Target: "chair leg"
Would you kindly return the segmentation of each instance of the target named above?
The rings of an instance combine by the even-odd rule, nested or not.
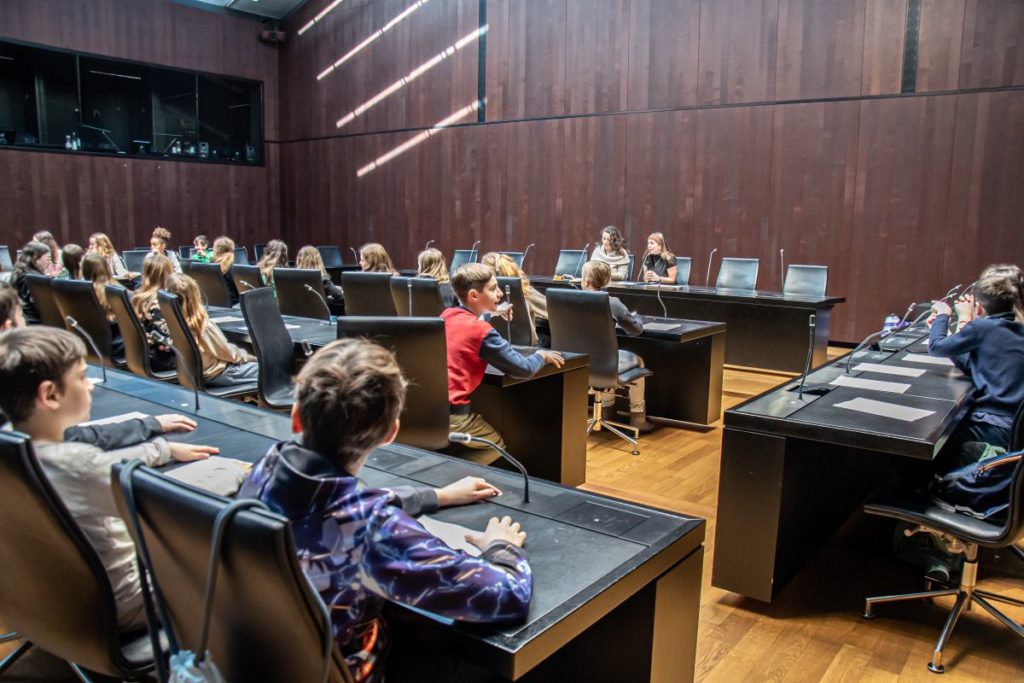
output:
[[[603,425],[606,429],[629,443],[633,446],[632,455],[639,455],[638,440],[627,435],[627,434],[620,430],[618,425],[613,426],[615,423],[604,422]]]
[[[878,603],[898,602],[919,599],[957,595],[961,592],[958,587],[945,589],[932,590],[906,594],[879,596],[870,597],[865,600],[865,609],[862,616],[867,619],[872,619],[876,616],[873,609],[874,605]]]
[[[962,612],[971,598],[967,592],[958,592],[956,602],[945,624],[936,644],[932,659],[927,666],[929,670],[935,673],[944,673],[945,669],[942,663],[942,657],[943,651]]]
[[[985,598],[1017,606],[1024,607],[1024,601],[980,590],[975,590],[974,593]]]
[[[8,633],[0,634],[0,643],[8,642],[9,641],[19,639],[21,638],[20,634],[13,632]]]
[[[9,668],[24,655],[27,651],[33,647],[32,642],[25,641],[13,652],[1,661],[0,662],[0,675]]]
[[[980,595],[976,592],[971,598],[980,605],[994,617],[1016,633],[1020,637],[1024,638],[1024,625],[1018,624],[994,606],[989,603],[985,596]]]
[[[71,662],[68,662],[69,665],[78,678],[84,683],[92,683],[92,679],[85,673],[83,669],[76,664]]]

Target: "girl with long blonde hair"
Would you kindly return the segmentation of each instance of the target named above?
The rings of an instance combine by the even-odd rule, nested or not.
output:
[[[661,232],[654,232],[649,235],[647,242],[647,254],[644,259],[641,271],[641,280],[647,282],[658,282],[671,285],[676,283],[677,269],[677,259],[667,246],[664,236]]]
[[[213,242],[211,262],[217,264],[220,268],[221,273],[227,287],[231,300],[232,306],[238,303],[239,297],[238,291],[231,274],[231,269],[234,264],[235,258],[235,244],[233,240],[224,236],[220,236]]]
[[[458,302],[450,283],[450,277],[443,253],[439,249],[429,248],[419,253],[417,260],[417,277],[431,277],[439,282],[439,290],[443,304],[447,308],[458,306]]]
[[[173,370],[175,366],[175,354],[161,341],[170,337],[170,333],[158,304],[157,293],[160,289],[164,289],[168,280],[173,273],[173,266],[169,258],[156,254],[146,258],[143,264],[142,283],[131,299],[131,306],[145,333],[148,345],[150,364],[153,371],[162,372]]]
[[[267,245],[262,257],[257,264],[261,274],[262,284],[273,286],[274,282],[273,275],[274,268],[279,267],[286,267],[288,262],[288,249],[286,243],[281,240],[274,239],[270,241]]]
[[[96,253],[100,255],[106,260],[113,277],[117,279],[133,277],[133,274],[129,272],[123,260],[114,247],[111,240],[105,233],[100,232],[96,232],[90,235],[87,249],[89,253]]]
[[[341,288],[334,283],[329,276],[324,266],[322,258],[318,249],[311,245],[305,245],[299,251],[296,258],[296,268],[318,270],[321,276],[325,297],[329,304],[343,305],[344,299]]]

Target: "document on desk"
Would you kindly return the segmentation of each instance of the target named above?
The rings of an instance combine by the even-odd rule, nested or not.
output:
[[[911,377],[919,377],[927,371],[922,368],[910,368],[872,363],[860,363],[852,368],[856,371],[870,372]]]
[[[854,399],[840,403],[836,403],[835,407],[843,408],[869,414],[896,419],[907,422],[912,422],[934,414],[935,411],[926,410],[859,397]]]
[[[465,540],[465,533],[480,533],[463,526],[440,521],[424,515],[415,518],[426,530],[442,540],[450,547],[456,550],[461,550],[474,557],[481,555],[481,549]]]
[[[300,325],[290,324],[285,323],[285,328],[288,329],[300,329],[301,327]]]
[[[222,324],[238,322],[244,322],[244,318],[235,316],[220,316],[208,319],[212,322],[216,324]]]
[[[903,383],[867,379],[841,374],[830,383],[833,385],[867,389],[892,393],[904,393],[912,385]]]
[[[167,472],[167,476],[182,482],[222,496],[231,496],[237,492],[246,476],[252,467],[251,463],[228,457],[212,456],[208,458],[188,463]]]
[[[79,423],[80,426],[90,426],[121,423],[133,419],[144,419],[148,417],[148,415],[144,413],[136,411],[100,419],[97,419],[86,422]]]
[[[917,354],[909,353],[902,359],[905,361],[910,362],[948,366],[953,366],[954,364],[950,358],[936,357],[925,354]]]
[[[643,324],[643,329],[651,331],[667,331],[672,330],[678,327],[678,323],[647,322]]]

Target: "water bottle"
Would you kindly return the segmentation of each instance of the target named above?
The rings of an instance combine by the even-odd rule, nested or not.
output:
[[[893,313],[887,315],[884,321],[881,335],[883,338],[888,336],[898,328],[901,318],[897,315]]]
[[[71,141],[71,136],[70,134],[66,135],[65,149],[69,151],[73,149],[73,145]]]

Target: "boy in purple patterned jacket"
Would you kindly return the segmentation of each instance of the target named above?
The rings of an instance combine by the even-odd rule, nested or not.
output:
[[[297,552],[304,571],[330,610],[334,635],[357,682],[382,680],[381,658],[389,641],[379,614],[386,599],[460,620],[474,622],[512,622],[525,620],[532,592],[532,575],[522,546],[526,535],[510,518],[492,518],[484,533],[466,538],[483,551],[479,558],[453,549],[421,526],[413,517],[444,506],[471,503],[501,494],[494,486],[472,476],[440,489],[405,487],[378,489],[360,487],[356,478],[371,450],[396,438],[406,384],[390,351],[365,340],[348,339],[335,341],[322,349],[303,367],[296,380],[296,396],[292,411],[292,429],[302,437],[275,445],[248,476],[238,496],[258,499],[291,520]]]

